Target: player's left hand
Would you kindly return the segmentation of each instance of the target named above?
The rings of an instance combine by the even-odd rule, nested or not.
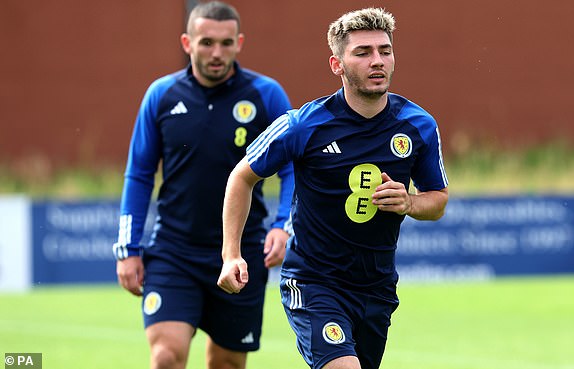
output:
[[[285,249],[286,243],[289,238],[289,234],[282,229],[278,228],[272,228],[267,235],[265,240],[264,249],[265,257],[264,261],[267,268],[270,268],[281,264],[284,258],[285,254]]]
[[[377,206],[380,211],[393,212],[402,215],[408,214],[411,209],[412,204],[412,200],[403,183],[393,181],[387,173],[383,172],[381,175],[383,183],[376,188],[375,192],[372,196],[372,203]]]

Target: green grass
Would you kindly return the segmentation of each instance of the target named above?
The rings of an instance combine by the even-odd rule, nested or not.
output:
[[[401,306],[394,317],[391,329],[388,350],[383,367],[398,369],[423,368],[436,369],[570,369],[574,368],[571,351],[574,340],[574,276],[558,278],[547,278],[501,279],[486,283],[442,284],[424,286],[406,285],[400,288]]]
[[[574,339],[574,275],[556,277],[501,279],[488,282],[431,284],[406,284],[398,286],[401,305],[394,315],[382,368],[409,369],[574,369],[572,346]],[[116,286],[77,286],[73,287],[48,287],[34,288],[29,294],[0,294],[0,354],[8,352],[43,352],[43,368],[71,368],[94,369],[108,368],[137,369],[148,367],[149,350],[142,327],[138,300]],[[287,324],[279,299],[278,288],[273,286],[268,289],[261,350],[249,356],[248,367],[254,369],[295,369],[307,367],[296,351],[294,336]],[[204,368],[203,351],[205,336],[199,333],[192,345],[189,368]]]

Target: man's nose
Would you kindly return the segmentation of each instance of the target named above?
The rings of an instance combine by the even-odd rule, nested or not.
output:
[[[215,56],[221,56],[222,54],[222,45],[216,43],[213,47],[212,51],[212,55]]]
[[[377,66],[382,66],[384,65],[384,61],[383,56],[379,53],[374,53],[371,62],[372,65]]]

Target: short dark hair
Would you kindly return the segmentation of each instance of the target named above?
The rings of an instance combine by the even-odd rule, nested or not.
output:
[[[192,10],[189,15],[187,25],[187,31],[190,35],[195,21],[198,18],[206,18],[219,21],[232,20],[236,20],[238,27],[238,31],[240,28],[240,16],[236,9],[232,6],[226,3],[219,1],[211,1],[197,4]]]

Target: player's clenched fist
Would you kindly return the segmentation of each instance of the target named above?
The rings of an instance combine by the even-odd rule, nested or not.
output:
[[[217,283],[219,287],[228,293],[239,293],[243,287],[247,284],[248,280],[248,275],[247,264],[244,259],[240,258],[239,259],[235,259],[223,263],[222,269]]]

